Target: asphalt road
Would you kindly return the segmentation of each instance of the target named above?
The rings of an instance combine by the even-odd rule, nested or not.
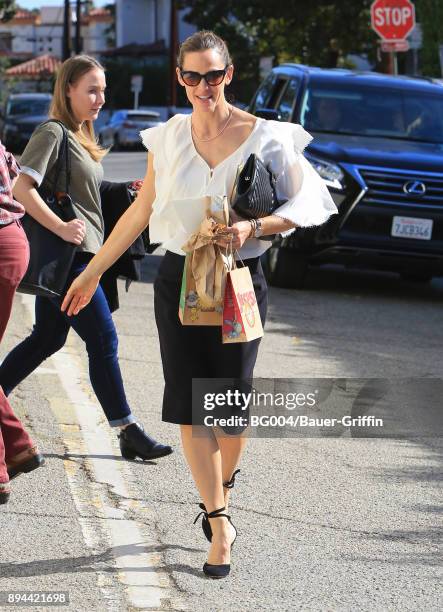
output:
[[[443,281],[421,286],[400,281],[395,275],[330,269],[312,271],[306,291],[271,290],[268,322],[255,373],[262,378],[339,378],[337,397],[327,407],[336,414],[348,412],[355,397],[353,386],[362,378],[384,380],[393,395],[374,394],[364,411],[387,416],[413,416],[417,427],[400,438],[354,438],[347,428],[322,429],[317,436],[251,438],[233,494],[231,512],[240,535],[233,550],[231,578],[213,582],[204,578],[201,571],[207,547],[200,527],[192,524],[199,500],[181,454],[177,426],[161,422],[162,372],[153,311],[152,283],[162,254],[155,254],[144,261],[142,282],[132,285],[127,294],[120,282],[120,308],[115,315],[120,340],[119,353],[129,401],[137,417],[153,435],[174,445],[176,452],[168,458],[144,464],[124,461],[89,387],[85,350],[79,338],[71,332],[66,347],[28,378],[10,399],[46,454],[46,467],[16,481],[10,503],[0,509],[0,597],[7,591],[69,591],[71,610],[92,611],[150,609],[213,611],[412,611],[441,609],[441,483],[442,479],[441,396],[437,379],[442,376],[441,347],[443,340]],[[136,179],[144,175],[145,153],[115,153],[105,159],[106,177],[112,180]],[[31,330],[32,298],[17,295],[11,324],[0,350],[0,358]],[[54,609],[41,604],[37,609]]]

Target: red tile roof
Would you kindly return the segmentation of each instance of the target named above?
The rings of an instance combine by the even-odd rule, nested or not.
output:
[[[12,19],[7,22],[8,25],[28,25],[37,24],[39,21],[39,15],[34,12],[22,9],[19,9],[12,18]]]
[[[88,13],[89,16],[97,16],[106,15],[106,16],[111,14],[109,10],[105,8],[92,8]]]
[[[62,63],[59,59],[49,54],[46,54],[27,61],[10,68],[5,71],[6,76],[38,77],[47,74],[54,74]]]
[[[113,22],[114,18],[109,10],[104,8],[94,8],[87,13],[82,16],[82,23],[87,24],[91,22]]]
[[[13,19],[18,19],[16,20],[23,19],[27,19],[36,17],[35,13],[25,9],[18,9],[14,15]]]

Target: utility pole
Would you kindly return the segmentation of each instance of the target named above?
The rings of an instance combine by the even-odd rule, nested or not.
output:
[[[158,0],[154,0],[154,42],[157,42],[159,38],[158,33]]]
[[[170,55],[169,62],[170,66],[169,77],[169,108],[170,115],[173,111],[173,107],[176,107],[177,103],[177,97],[176,66],[176,60],[178,48],[177,14],[176,2],[175,0],[171,0],[170,25]]]
[[[67,59],[71,56],[71,36],[70,31],[71,19],[70,4],[69,0],[64,0],[64,12],[63,35],[63,47],[62,58],[64,62]]]
[[[76,19],[75,42],[75,53],[79,55],[82,51],[81,38],[81,10],[82,0],[76,0]]]

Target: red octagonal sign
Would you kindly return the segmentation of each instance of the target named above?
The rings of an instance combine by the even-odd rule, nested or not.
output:
[[[375,0],[371,6],[371,26],[382,39],[392,41],[405,39],[415,26],[415,8],[413,4],[410,0]]]

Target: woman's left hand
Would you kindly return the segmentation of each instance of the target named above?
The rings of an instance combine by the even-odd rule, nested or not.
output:
[[[251,224],[247,221],[239,221],[228,227],[226,231],[227,235],[221,238],[217,242],[218,245],[226,248],[230,246],[232,240],[232,247],[234,250],[238,250],[242,247],[245,242],[249,237],[251,232]]]

